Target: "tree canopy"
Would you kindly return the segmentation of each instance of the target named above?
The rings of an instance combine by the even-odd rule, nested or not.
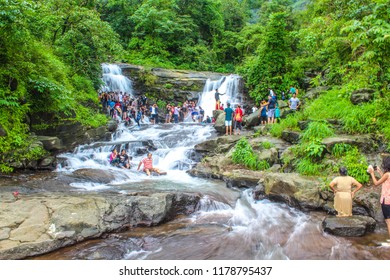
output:
[[[236,72],[243,76],[250,94],[256,101],[267,95],[267,88],[272,88],[277,92],[288,89],[292,85],[302,88],[321,85],[338,86],[348,93],[356,89],[365,87],[375,89],[378,97],[388,102],[390,73],[390,3],[385,0],[174,0],[0,0],[0,124],[5,136],[0,137],[0,163],[11,152],[27,146],[30,126],[27,117],[47,113],[53,114],[59,122],[66,120],[78,121],[91,126],[97,126],[105,121],[105,117],[92,113],[94,108],[84,104],[96,104],[96,90],[100,87],[101,62],[126,62],[134,64],[172,68],[215,71],[229,73]],[[309,72],[318,75],[307,85],[304,74]]]

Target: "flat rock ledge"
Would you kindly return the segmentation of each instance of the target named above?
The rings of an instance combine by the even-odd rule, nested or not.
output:
[[[0,213],[0,259],[21,259],[46,253],[89,239],[97,238],[106,233],[122,231],[134,226],[154,226],[172,220],[178,215],[187,215],[196,211],[200,200],[200,195],[196,193],[136,193],[120,194],[106,193],[84,194],[47,193],[33,196],[24,196],[17,200],[4,194],[0,195],[2,206]]]
[[[328,233],[333,235],[347,237],[358,237],[363,236],[368,233],[374,231],[376,226],[376,222],[373,218],[366,216],[337,217],[329,217],[325,218],[322,224],[323,230]]]

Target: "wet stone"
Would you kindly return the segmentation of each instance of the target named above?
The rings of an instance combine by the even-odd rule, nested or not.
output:
[[[376,226],[376,222],[373,218],[366,216],[353,216],[349,217],[328,217],[322,222],[322,226],[324,231],[333,235],[339,236],[343,236],[354,237],[363,236],[368,233],[374,231]]]

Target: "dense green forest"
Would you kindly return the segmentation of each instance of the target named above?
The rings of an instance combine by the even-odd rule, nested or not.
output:
[[[316,76],[310,80],[310,86],[330,86],[332,90],[307,105],[307,110],[274,127],[272,133],[277,136],[283,128],[296,129],[297,120],[335,118],[343,120],[347,131],[351,133],[377,133],[390,140],[390,103],[389,92],[390,70],[390,5],[389,0],[164,0],[0,0],[0,171],[7,172],[13,169],[7,164],[9,157],[39,158],[44,151],[40,147],[30,148],[30,130],[29,119],[44,114],[54,114],[58,122],[73,121],[89,126],[96,127],[108,121],[105,116],[97,113],[98,105],[95,91],[100,87],[101,62],[126,62],[134,64],[172,68],[237,73],[243,76],[251,97],[257,101],[266,94],[268,86],[279,92],[293,85],[302,89],[307,73]],[[375,89],[375,100],[355,107],[348,99],[352,91],[361,88]],[[315,135],[307,140],[315,146],[321,137]],[[35,130],[48,124],[35,124]]]

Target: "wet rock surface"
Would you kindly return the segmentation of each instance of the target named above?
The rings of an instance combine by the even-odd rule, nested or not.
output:
[[[339,236],[344,236],[353,237],[362,236],[370,232],[374,231],[376,226],[376,222],[373,218],[365,216],[353,216],[349,217],[329,217],[325,218],[322,224],[324,231],[331,234]]]
[[[4,208],[0,213],[0,259],[20,259],[49,252],[85,240],[98,237],[107,232],[115,232],[136,226],[154,226],[173,219],[177,215],[183,214],[187,215],[195,211],[200,199],[199,195],[195,194],[175,193],[145,193],[141,194],[135,193],[124,194],[104,193],[55,193],[25,194],[17,199],[10,194],[4,192],[0,194]]]

